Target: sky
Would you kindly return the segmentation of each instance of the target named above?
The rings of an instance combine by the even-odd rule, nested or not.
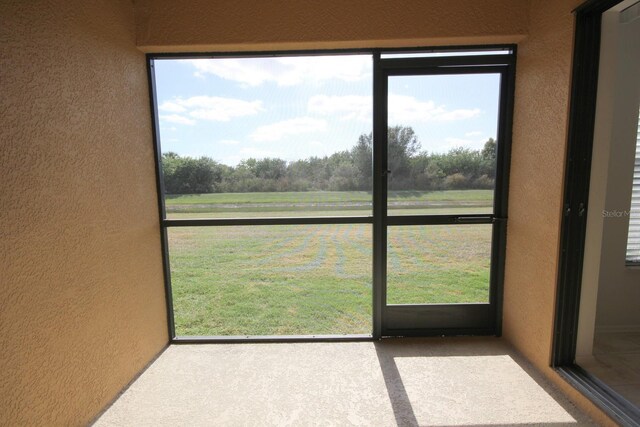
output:
[[[372,132],[372,55],[319,56],[195,59],[155,59],[156,89],[162,153],[172,151],[184,156],[198,157],[207,156],[233,167],[246,158],[277,157],[288,161],[326,155],[354,147],[360,135]],[[496,74],[478,74],[474,75],[390,76],[388,97],[389,125],[412,126],[424,150],[430,152],[446,152],[455,147],[481,148],[488,138],[496,136],[500,76]]]

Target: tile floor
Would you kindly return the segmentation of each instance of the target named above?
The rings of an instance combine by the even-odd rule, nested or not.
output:
[[[589,426],[595,424],[503,341],[495,338],[469,338],[392,339],[378,342],[327,343],[175,345],[171,346],[145,371],[95,423],[95,427],[144,426],[375,426],[509,426],[522,425],[567,426]]]
[[[640,332],[614,332],[609,333],[597,333],[594,342],[593,358],[577,360],[580,366],[604,382],[634,404],[640,407]]]

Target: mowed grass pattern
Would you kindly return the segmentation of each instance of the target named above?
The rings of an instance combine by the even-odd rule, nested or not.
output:
[[[367,224],[343,225],[202,227],[175,228],[169,229],[169,239],[176,334],[180,336],[215,335],[266,335],[367,334],[371,332],[371,226]]]
[[[387,304],[430,304],[453,303],[489,303],[489,285],[492,225],[474,225],[396,226],[388,228],[387,281]]]
[[[168,228],[171,277],[176,335],[181,336],[370,334],[372,318],[372,237],[370,224],[316,225],[174,227]],[[388,228],[388,304],[468,303],[489,301],[491,225],[434,226],[396,226]],[[362,206],[334,210],[329,204],[348,201],[358,203],[371,196],[361,192],[346,192],[346,194],[308,194],[295,201],[301,194],[283,193],[181,196],[167,201],[168,207],[178,200],[179,209],[170,216],[176,218],[328,215],[367,215],[366,207]],[[490,193],[485,190],[471,190],[402,195],[405,200],[414,197],[426,202],[420,209],[395,210],[394,214],[490,213]]]

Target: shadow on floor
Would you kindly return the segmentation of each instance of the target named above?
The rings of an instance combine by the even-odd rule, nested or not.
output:
[[[458,338],[418,338],[384,339],[374,343],[376,353],[396,422],[398,426],[493,426],[523,425],[558,426],[595,425],[521,356],[500,339],[462,337]],[[432,381],[431,387],[421,383],[421,396],[412,395],[411,389],[418,390],[414,383],[421,371],[423,381]],[[484,407],[467,407],[465,401],[482,402],[482,388],[486,388],[487,398]],[[516,403],[523,401],[516,395],[523,394],[529,398],[528,404]],[[414,366],[404,362],[413,359]],[[494,368],[497,372],[485,372]]]

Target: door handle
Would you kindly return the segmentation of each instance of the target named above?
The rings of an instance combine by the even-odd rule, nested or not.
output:
[[[492,223],[496,220],[493,216],[489,215],[485,216],[463,217],[456,217],[455,222],[458,223]]]

